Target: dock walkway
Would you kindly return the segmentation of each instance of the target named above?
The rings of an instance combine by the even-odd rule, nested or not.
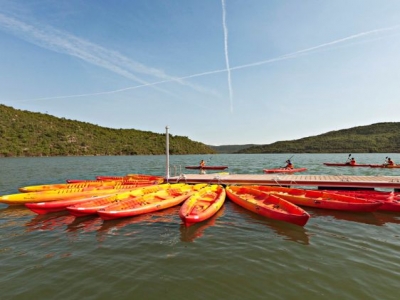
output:
[[[392,189],[395,191],[400,191],[400,176],[361,176],[339,175],[299,175],[277,174],[182,174],[179,176],[169,177],[168,182],[173,183],[177,183],[177,182],[194,184],[197,183],[220,184],[225,185],[267,185],[294,186],[326,188],[357,188],[372,189],[379,188]]]

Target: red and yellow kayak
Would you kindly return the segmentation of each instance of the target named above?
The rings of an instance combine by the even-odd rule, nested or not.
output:
[[[179,215],[183,222],[186,227],[194,224],[208,219],[212,216],[218,212],[224,203],[226,196],[225,188],[221,185],[209,185],[196,192],[187,199],[180,208]]]
[[[270,218],[295,224],[303,227],[311,216],[306,211],[292,203],[274,195],[266,193],[249,186],[230,186],[226,187],[226,195],[234,202],[242,207],[260,215]]]
[[[104,220],[108,220],[120,218],[129,217],[161,210],[181,204],[184,201],[195,191],[205,186],[206,184],[189,185],[185,184],[177,186],[173,186],[169,189],[161,190],[155,193],[148,194],[143,196],[136,197],[133,199],[128,199],[108,206],[97,211],[98,215]]]
[[[19,188],[19,191],[23,193],[32,192],[41,192],[54,190],[67,189],[77,189],[84,188],[88,190],[92,188],[106,188],[124,185],[136,186],[139,187],[146,186],[154,184],[154,182],[144,181],[139,180],[133,181],[121,181],[112,180],[108,181],[95,181],[76,183],[67,183],[51,184],[28,186]]]
[[[154,193],[158,191],[163,189],[167,189],[173,187],[177,187],[184,184],[161,184],[142,188],[132,191],[124,192],[116,194],[111,196],[84,202],[73,205],[67,206],[66,209],[73,215],[78,217],[83,216],[89,215],[98,213],[97,211],[115,203],[119,202],[133,199],[139,196],[142,196],[146,194]]]

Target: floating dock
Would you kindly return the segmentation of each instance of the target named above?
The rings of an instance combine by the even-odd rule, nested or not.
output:
[[[310,187],[322,189],[323,188],[360,189],[373,189],[377,188],[392,189],[395,191],[400,191],[400,176],[361,176],[339,175],[299,175],[277,174],[217,174],[182,174],[179,176],[169,177],[167,181],[171,183],[187,183],[192,184],[201,183],[231,185],[274,185],[296,187]]]

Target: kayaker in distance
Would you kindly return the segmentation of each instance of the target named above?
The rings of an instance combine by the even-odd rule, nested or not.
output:
[[[289,169],[293,169],[294,167],[294,165],[290,162],[292,161],[288,160],[286,162],[286,166],[283,168]]]
[[[387,160],[385,164],[385,165],[390,166],[394,166],[395,164],[393,160],[390,159],[392,158],[387,158]]]
[[[205,162],[206,161],[202,160],[200,162],[200,168],[203,168],[205,166]]]
[[[348,164],[352,165],[356,165],[356,162],[354,157],[353,156]]]
[[[200,174],[205,174],[206,173],[204,169],[202,168],[204,168],[206,164],[204,160],[201,160],[200,163]]]

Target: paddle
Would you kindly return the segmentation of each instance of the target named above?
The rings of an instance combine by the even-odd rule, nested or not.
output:
[[[349,163],[351,158],[351,154],[349,154],[348,159],[347,157],[346,164],[348,164]]]

